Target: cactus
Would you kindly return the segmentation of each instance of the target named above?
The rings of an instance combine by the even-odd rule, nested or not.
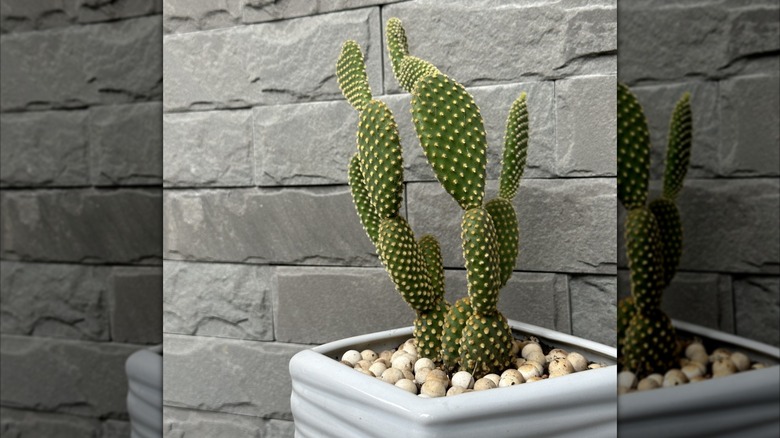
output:
[[[525,92],[513,104],[508,117],[498,197],[484,203],[487,143],[482,117],[473,98],[462,85],[442,73],[429,62],[410,55],[405,31],[399,19],[391,18],[387,24],[387,45],[393,72],[401,87],[411,94],[412,118],[422,149],[438,180],[463,211],[461,233],[468,284],[468,296],[450,306],[444,299],[444,273],[439,242],[430,234],[416,240],[411,227],[399,213],[403,190],[403,172],[401,146],[394,115],[384,103],[374,98],[369,87],[362,52],[355,41],[344,42],[337,66],[338,83],[346,99],[360,113],[357,140],[358,151],[349,163],[349,181],[355,206],[363,226],[397,290],[415,312],[414,335],[421,355],[437,361],[451,370],[460,369],[472,371],[477,377],[509,367],[513,335],[506,319],[497,309],[499,291],[507,282],[515,265],[519,243],[518,220],[512,203],[526,162],[528,137],[528,114]]]
[[[646,119],[636,97],[625,85],[618,84],[618,198],[628,212],[625,230],[627,255],[629,262],[631,285],[631,296],[621,301],[618,307],[618,342],[621,366],[642,376],[657,372],[662,372],[674,366],[677,349],[675,331],[670,319],[660,309],[663,291],[674,277],[682,251],[682,226],[675,200],[682,187],[689,162],[692,137],[692,126],[689,93],[684,94],[677,104],[672,115],[663,182],[662,195],[648,204],[647,199],[649,172],[650,142]]]

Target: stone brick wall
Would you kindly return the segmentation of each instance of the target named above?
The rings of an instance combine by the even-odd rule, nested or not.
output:
[[[0,405],[2,436],[127,437],[130,431],[125,400],[128,391],[123,364],[130,353],[161,341],[161,265],[162,97],[161,2],[156,0],[103,2],[87,0],[42,1],[2,0],[0,4],[0,49],[2,56],[0,125],[2,228],[0,255],[1,310],[2,316],[0,359],[2,390]]]
[[[383,24],[394,15],[404,20],[413,53],[430,60],[469,88],[484,115],[489,144],[488,193],[495,193],[505,118],[512,101],[524,90],[528,93],[532,133],[527,170],[516,200],[521,229],[521,249],[515,274],[498,304],[508,317],[615,345],[616,267],[615,153],[616,9],[614,0],[517,2],[495,1],[369,0],[260,2],[245,0],[216,2],[164,1],[164,232],[164,422],[167,436],[181,436],[191,431],[214,436],[243,435],[292,436],[288,359],[303,348],[353,335],[411,325],[413,314],[394,290],[358,220],[346,181],[348,159],[354,151],[357,115],[341,96],[335,78],[335,63],[343,40],[356,39],[366,54],[371,87],[395,111],[404,147],[406,216],[417,234],[435,233],[442,241],[450,300],[465,295],[465,279],[459,247],[459,212],[427,167],[409,119],[409,96],[400,93],[384,53]]]
[[[685,90],[692,94],[694,137],[690,170],[678,203],[685,233],[680,271],[664,296],[664,308],[672,317],[730,332],[777,346],[780,342],[780,234],[778,228],[780,205],[780,9],[776,1],[726,2],[716,0],[670,3],[659,1],[627,0],[619,2],[619,79],[631,86],[644,106],[651,131],[654,188],[658,190],[662,173],[669,119],[675,103]],[[619,215],[619,295],[627,296],[629,287],[622,236],[625,213],[621,205]]]

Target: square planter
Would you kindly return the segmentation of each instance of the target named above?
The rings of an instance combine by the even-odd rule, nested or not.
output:
[[[730,376],[677,386],[621,395],[618,400],[618,418],[621,435],[633,437],[747,437],[779,437],[780,431],[780,349],[761,343],[711,329],[678,321],[673,321],[679,335],[701,338],[709,352],[714,347],[723,347],[735,351],[741,351],[753,360],[767,364],[768,368],[741,372]]]
[[[337,360],[346,350],[371,348],[377,351],[396,347],[413,335],[411,327],[354,337],[330,343],[297,354],[289,361],[292,384],[291,404],[297,438],[316,437],[488,437],[493,438],[527,436],[588,436],[609,437],[617,434],[616,389],[616,348],[550,330],[509,320],[515,335],[535,336],[548,345],[580,353],[590,360],[606,363],[606,367],[520,385],[431,399],[422,398],[345,366]]]

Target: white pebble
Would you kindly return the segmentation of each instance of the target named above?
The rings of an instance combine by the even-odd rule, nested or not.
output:
[[[731,352],[727,349],[723,348],[718,348],[713,351],[713,353],[709,356],[710,361],[714,363],[720,359],[726,359],[730,357],[731,356]]]
[[[373,374],[377,376],[381,376],[387,368],[385,364],[381,362],[374,362],[369,368],[369,369]]]
[[[510,369],[503,372],[500,378],[499,382],[498,387],[503,387],[512,386],[526,382],[521,373],[518,370]]]
[[[401,355],[392,360],[392,367],[401,370],[412,370],[412,359],[407,355]]]
[[[536,368],[539,376],[543,376],[545,369],[545,364],[539,362],[533,361],[525,361],[527,362],[523,365],[530,365]]]
[[[342,357],[342,361],[344,361],[348,362],[354,367],[362,358],[361,353],[356,350],[349,350],[344,353]]]
[[[517,358],[513,359],[513,366],[517,369],[525,363],[527,362],[525,358],[519,357],[521,358]]]
[[[500,376],[497,374],[492,373],[485,376],[483,377],[492,381],[497,387],[500,380]]]
[[[403,346],[403,351],[412,356],[416,361],[418,357],[418,351],[416,346],[412,343],[406,342]]]
[[[427,358],[419,358],[414,364],[414,371],[415,373],[419,372],[420,369],[424,368],[428,368],[433,369],[435,365],[433,361],[431,359]]]
[[[655,380],[658,384],[660,387],[663,383],[664,377],[662,374],[658,373],[654,373],[647,376],[648,380],[649,379]]]
[[[435,380],[429,380],[424,383],[421,388],[421,394],[424,394],[430,397],[444,397],[446,394],[446,387],[441,381]]]
[[[579,372],[588,369],[588,360],[581,354],[576,352],[572,352],[567,355],[566,359],[570,362],[573,367],[575,372]]]
[[[533,377],[540,377],[541,373],[537,367],[534,363],[527,362],[519,367],[517,371],[521,374],[525,381],[529,381]]]
[[[386,382],[394,384],[399,380],[404,378],[402,371],[395,368],[387,368],[381,375],[381,379]]]
[[[694,377],[703,376],[706,372],[706,367],[702,364],[695,361],[691,361],[686,365],[681,368],[681,370],[686,376],[689,380]]]
[[[751,369],[755,370],[759,369],[763,369],[767,366],[763,363],[758,362],[752,365],[751,364]]]
[[[553,361],[555,359],[562,358],[566,358],[568,354],[565,350],[556,348],[557,349],[553,349],[545,356],[548,363]]]
[[[391,363],[392,359],[393,352],[389,350],[384,350],[379,354],[379,358],[383,360],[388,364]]]
[[[426,380],[428,375],[432,370],[431,368],[423,368],[421,369],[415,373],[415,381],[420,384],[424,384]]]
[[[688,379],[684,373],[679,369],[671,369],[665,373],[664,378],[662,385],[664,387],[669,387],[676,386],[688,383]]]
[[[528,359],[528,355],[532,352],[534,352],[543,353],[541,348],[539,344],[535,343],[527,343],[522,349],[521,356],[524,358]]]
[[[709,363],[709,357],[706,352],[702,351],[698,351],[700,352],[695,352],[691,355],[690,360],[693,361],[706,365]]]
[[[447,390],[446,395],[447,396],[451,396],[461,394],[467,391],[468,390],[459,386],[453,386]]]
[[[730,359],[734,364],[739,371],[744,371],[750,368],[750,360],[748,356],[741,352],[734,352],[730,357]]]
[[[557,377],[567,375],[575,372],[574,368],[567,358],[561,358],[553,360],[549,365],[549,377]]]
[[[733,374],[737,372],[737,368],[735,364],[727,357],[722,357],[713,362],[712,367],[712,374],[713,378],[724,377]]]
[[[629,388],[629,389],[634,388],[637,384],[637,377],[633,372],[626,370],[619,372],[617,377],[618,381],[618,387]]]
[[[512,343],[511,356],[514,357],[520,354],[523,345],[522,345],[521,341],[517,340],[518,339],[513,339]]]
[[[547,360],[544,354],[541,352],[532,351],[526,357],[527,361],[534,362],[538,363],[543,366],[547,363]]]
[[[372,362],[376,360],[378,357],[377,353],[372,350],[368,349],[364,350],[360,353],[362,358],[362,359],[367,360]]]
[[[362,373],[367,375],[371,377],[376,377],[374,373],[367,369],[358,367],[355,369]]]
[[[412,380],[412,382],[415,378],[414,372],[413,374],[411,370],[402,370],[403,375],[405,379]]]
[[[481,378],[476,381],[474,385],[474,391],[478,391],[496,388],[497,386],[491,379],[485,378]]]
[[[590,369],[597,369],[605,367],[601,364],[597,363],[591,363],[593,364],[589,364],[587,368]]]
[[[544,380],[541,376],[535,376],[526,379],[526,383],[529,383]]]
[[[404,390],[413,394],[417,394],[417,387],[415,383],[411,380],[407,379],[399,379],[394,385]]]
[[[464,389],[469,389],[473,388],[474,383],[474,379],[472,375],[467,371],[459,371],[452,376],[451,381],[452,386],[455,387],[455,386],[460,387]]]
[[[706,349],[700,342],[695,342],[690,344],[686,347],[685,354],[686,357],[694,361],[694,356],[703,352],[706,356]]]
[[[432,369],[428,374],[426,378],[425,383],[432,381],[438,381],[442,383],[445,387],[449,386],[449,378],[443,370],[439,369]]]
[[[359,367],[365,369],[369,369],[372,364],[372,362],[364,359],[362,359],[354,366]]]
[[[655,379],[652,379],[648,377],[647,377],[640,380],[637,386],[637,390],[640,391],[649,390],[653,389],[658,388],[661,386]]]

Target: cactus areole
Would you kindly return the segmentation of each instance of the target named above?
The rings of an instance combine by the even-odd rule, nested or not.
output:
[[[349,164],[349,181],[354,203],[362,224],[397,290],[415,312],[414,335],[421,355],[443,365],[451,371],[466,370],[478,377],[502,371],[510,365],[512,337],[506,318],[497,310],[499,292],[511,275],[518,253],[518,220],[512,203],[526,162],[529,126],[525,92],[511,106],[507,122],[498,197],[485,202],[486,136],[479,108],[465,87],[440,71],[429,62],[410,55],[405,31],[397,17],[387,22],[387,45],[394,75],[401,87],[411,94],[412,119],[423,151],[437,179],[462,210],[461,234],[468,284],[468,296],[451,305],[444,300],[444,273],[440,247],[436,238],[428,234],[417,239],[407,221],[399,214],[403,191],[403,173],[402,150],[394,115],[385,103],[374,98],[369,86],[364,59],[359,45],[353,41],[344,42],[337,64],[338,83],[346,99],[358,113],[357,150]]]
[[[677,341],[674,328],[669,317],[660,309],[663,290],[671,281],[676,271],[682,251],[682,226],[675,200],[682,186],[689,162],[692,137],[692,123],[689,94],[682,95],[672,114],[661,197],[647,204],[650,157],[650,138],[644,113],[636,97],[625,85],[618,84],[618,198],[628,212],[625,226],[626,248],[630,272],[631,296],[621,301],[618,307],[618,344],[622,368],[642,377],[655,373],[661,373],[674,366],[677,355]]]

